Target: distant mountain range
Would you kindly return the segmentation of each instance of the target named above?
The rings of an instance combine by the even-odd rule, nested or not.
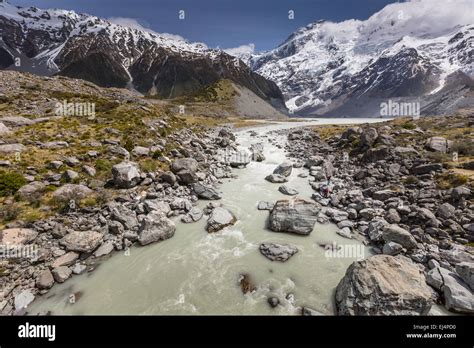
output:
[[[127,87],[148,95],[157,95],[164,98],[170,98],[193,94],[221,80],[229,80],[251,91],[259,97],[280,108],[284,108],[282,93],[275,83],[266,79],[253,71],[240,60],[220,50],[209,49],[202,44],[189,43],[170,36],[157,34],[118,25],[97,17],[65,10],[43,10],[32,7],[22,9],[0,0],[0,68],[5,68],[45,75],[60,74],[68,77],[85,79],[104,87]],[[20,58],[21,65],[16,67],[15,58]]]
[[[452,112],[459,107],[474,103],[472,92],[474,69],[474,11],[472,1],[457,0],[448,3],[436,0],[420,0],[389,5],[365,21],[351,20],[338,23],[319,21],[298,30],[276,48],[268,52],[240,57],[255,71],[278,84],[284,94],[287,107],[296,114],[336,116],[377,116],[380,112],[380,104],[389,98],[402,101],[415,101],[421,103],[421,114],[440,114]]]
[[[97,17],[64,10],[41,10],[33,7],[19,8],[0,0],[0,67],[46,75],[58,74],[88,80],[100,86],[130,88],[145,94],[169,98],[194,94],[222,80],[229,80],[281,110],[289,109],[291,114],[302,116],[366,117],[380,117],[380,105],[388,101],[420,103],[421,114],[447,114],[465,106],[474,105],[473,81],[474,73],[474,26],[472,22],[472,2],[464,0],[455,1],[456,6],[442,6],[440,0],[419,0],[389,5],[365,21],[351,20],[338,23],[319,21],[298,30],[276,48],[267,52],[234,57],[218,49],[210,49],[200,43],[189,43],[171,36],[158,34],[118,25]],[[15,64],[17,57],[22,61],[20,67]]]

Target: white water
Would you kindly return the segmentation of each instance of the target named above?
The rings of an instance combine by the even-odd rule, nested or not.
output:
[[[248,129],[237,132],[237,142],[243,147],[260,142],[264,142],[266,161],[260,163],[252,162],[244,169],[236,169],[237,179],[227,180],[220,186],[223,196],[221,203],[235,214],[239,221],[235,225],[217,233],[209,234],[205,231],[205,218],[196,223],[188,224],[177,223],[177,231],[171,239],[144,247],[133,247],[128,256],[123,252],[116,252],[98,266],[93,272],[74,277],[63,284],[56,284],[46,295],[39,297],[29,308],[30,313],[50,311],[54,314],[299,314],[298,307],[307,306],[325,314],[334,314],[333,298],[334,290],[347,268],[356,258],[328,258],[319,242],[335,242],[341,245],[361,245],[357,241],[345,239],[336,234],[337,227],[331,224],[317,225],[310,236],[270,232],[266,227],[269,211],[257,211],[257,201],[272,201],[289,198],[278,192],[279,184],[271,184],[263,179],[278,165],[285,160],[284,150],[270,144],[264,134],[272,130],[319,124],[341,124],[375,122],[381,120],[343,119],[315,119],[305,122],[287,122],[253,128],[259,137],[250,137]],[[298,247],[299,252],[285,263],[272,262],[259,253],[258,247],[261,242],[280,242],[289,243]],[[288,185],[300,191],[300,197],[310,198],[312,191],[307,178],[296,177],[306,169],[293,169]],[[249,273],[258,290],[244,296],[239,285],[239,275]],[[280,306],[272,309],[267,302],[268,295],[277,296],[280,300]],[[82,294],[72,305],[69,300],[70,294]],[[278,140],[283,144],[286,138],[282,137]],[[366,258],[370,252],[364,248]],[[207,202],[200,202],[202,208]]]

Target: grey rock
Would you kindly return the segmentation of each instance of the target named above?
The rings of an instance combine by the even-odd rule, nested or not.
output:
[[[87,197],[93,194],[93,191],[86,186],[82,185],[71,184],[67,184],[62,186],[53,193],[53,197],[57,200],[63,202],[68,202],[72,200],[78,201]]]
[[[273,174],[280,175],[286,177],[290,176],[293,168],[293,164],[291,162],[287,161],[286,161],[282,163],[274,169]]]
[[[393,223],[395,224],[400,222],[401,220],[401,219],[396,209],[391,208],[391,209],[388,210],[384,217],[387,222],[389,223]]]
[[[260,210],[272,210],[274,206],[274,203],[272,202],[259,201],[258,204],[257,209]]]
[[[272,174],[265,177],[265,181],[266,180],[272,183],[284,183],[288,181],[287,178],[281,175],[276,174]]]
[[[363,260],[354,262],[348,269],[345,275],[337,286],[335,298],[338,315],[424,315],[428,313],[432,305],[431,300],[431,292],[425,281],[425,277],[418,267],[407,259],[399,256],[376,255]]]
[[[132,230],[138,227],[139,224],[136,216],[135,212],[123,205],[119,204],[116,204],[111,210],[111,218],[119,222],[128,230]]]
[[[34,181],[21,187],[17,192],[18,197],[23,200],[29,200],[32,198],[36,198],[37,194],[41,193],[45,190],[46,186],[43,182]]]
[[[77,260],[79,256],[76,252],[71,251],[55,259],[51,266],[55,268],[63,266],[69,266],[75,263]]]
[[[113,242],[109,240],[105,242],[101,245],[95,250],[94,255],[96,258],[110,254],[114,249]]]
[[[221,199],[221,196],[217,190],[211,187],[203,185],[202,183],[194,183],[193,185],[193,189],[195,193],[199,198],[207,200],[217,200]]]
[[[206,228],[209,233],[213,233],[219,231],[228,226],[234,225],[237,220],[235,216],[228,210],[224,208],[220,207],[216,207],[212,212],[207,222]]]
[[[448,219],[452,217],[455,211],[455,207],[448,203],[443,203],[443,204],[439,206],[437,211],[436,214],[438,216],[444,219]]]
[[[295,254],[298,252],[298,249],[294,246],[287,244],[271,243],[268,242],[260,244],[259,249],[262,254],[263,255],[272,261],[276,261],[285,262],[291,258]]]
[[[383,233],[383,239],[387,242],[395,242],[401,245],[408,250],[413,249],[417,247],[417,243],[414,237],[407,231],[396,224],[392,224],[385,227]]]
[[[125,161],[120,163],[113,166],[112,168],[113,182],[116,187],[121,188],[131,188],[137,185],[141,180],[141,174],[137,164],[133,162]]]
[[[198,163],[195,159],[191,158],[181,158],[175,160],[171,165],[171,170],[179,179],[183,184],[190,184],[195,182],[198,180],[196,174],[198,170]]]
[[[294,189],[289,187],[286,185],[282,185],[278,188],[279,192],[280,192],[286,195],[288,195],[293,196],[298,194],[298,191]]]
[[[0,146],[0,153],[6,154],[15,153],[20,153],[24,151],[26,147],[21,144],[3,144],[1,145]]]
[[[88,253],[94,251],[98,246],[102,240],[103,237],[102,234],[95,231],[72,231],[60,240],[60,244],[64,246],[68,250],[73,251],[84,252]]]
[[[294,199],[290,200],[280,200],[276,202],[270,214],[270,221],[269,226],[272,231],[279,232],[287,232],[305,235],[307,235],[311,233],[317,220],[319,209],[316,204],[302,199]]]
[[[63,283],[65,281],[71,276],[72,272],[68,267],[64,266],[60,266],[60,267],[55,268],[52,270],[52,274],[54,278],[55,281],[59,283]]]
[[[198,207],[194,207],[189,211],[190,212],[181,218],[182,222],[186,223],[190,223],[199,221],[203,216],[203,211]]]
[[[382,249],[383,254],[394,256],[402,252],[403,250],[403,246],[397,243],[393,242],[387,242],[383,247],[383,251]]]
[[[54,285],[54,279],[52,273],[48,270],[50,269],[46,269],[41,272],[36,280],[36,285],[40,290],[49,289]]]
[[[427,140],[425,144],[425,148],[430,151],[441,152],[446,153],[452,145],[452,141],[448,141],[446,138],[440,137],[432,137],[428,139]]]
[[[141,222],[139,230],[139,235],[138,240],[141,245],[145,245],[156,242],[164,240],[171,238],[174,234],[176,230],[176,226],[173,221],[169,219],[161,213],[153,211],[146,216]]]
[[[463,262],[455,265],[457,266],[455,266],[456,271],[463,280],[471,289],[472,290],[474,290],[474,262]]]

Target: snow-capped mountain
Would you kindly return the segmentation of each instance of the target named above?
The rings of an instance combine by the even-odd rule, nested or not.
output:
[[[155,94],[166,98],[190,94],[222,79],[228,79],[249,89],[260,97],[277,105],[283,105],[281,92],[275,83],[264,78],[251,70],[240,60],[220,50],[210,49],[199,43],[191,43],[168,35],[164,35],[119,25],[97,17],[64,10],[43,10],[32,7],[23,9],[0,0],[0,67],[48,75],[57,74],[88,80],[105,87],[128,87],[145,94]]]
[[[242,58],[258,73],[277,83],[284,95],[287,107],[296,114],[303,115],[360,116],[379,116],[380,104],[388,98],[420,102],[424,113],[449,112],[466,103],[472,103],[472,90],[474,71],[474,12],[472,0],[453,0],[448,3],[438,0],[415,0],[408,2],[390,4],[365,21],[351,20],[338,23],[319,21],[298,30],[274,50]]]

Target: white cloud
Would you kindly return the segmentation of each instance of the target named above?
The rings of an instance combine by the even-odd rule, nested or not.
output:
[[[255,44],[251,43],[250,44],[244,45],[239,46],[234,48],[223,49],[225,52],[233,56],[239,57],[245,55],[253,54],[255,51]]]
[[[148,32],[153,34],[174,40],[182,41],[186,41],[186,39],[179,35],[167,33],[158,33],[151,29],[141,24],[138,20],[134,18],[120,17],[109,17],[107,20],[112,23],[122,26],[130,28]]]

